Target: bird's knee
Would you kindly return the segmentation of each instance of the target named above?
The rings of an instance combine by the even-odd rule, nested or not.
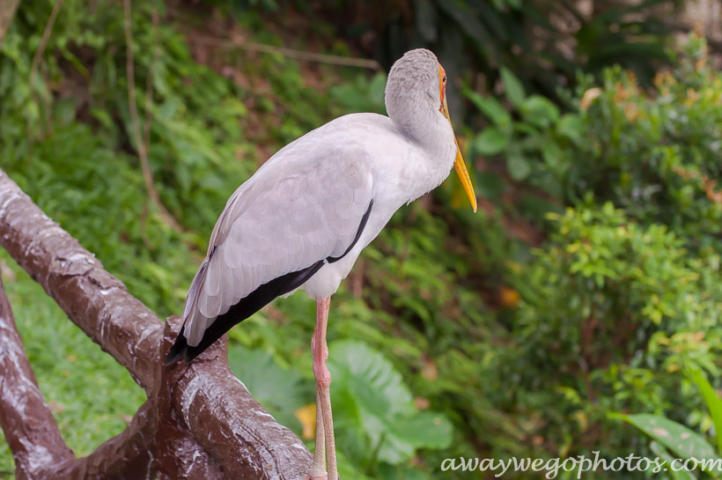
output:
[[[324,389],[329,387],[331,383],[331,374],[325,364],[315,363],[313,368],[314,374],[316,379],[317,385]]]

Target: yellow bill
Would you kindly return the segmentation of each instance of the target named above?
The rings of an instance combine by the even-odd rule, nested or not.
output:
[[[457,150],[456,152],[455,169],[461,181],[465,191],[469,199],[474,212],[477,212],[477,203],[474,189],[468,172],[463,159],[459,145],[455,138],[455,142]],[[442,112],[447,119],[451,122],[448,110],[447,102],[444,95],[443,101]]]

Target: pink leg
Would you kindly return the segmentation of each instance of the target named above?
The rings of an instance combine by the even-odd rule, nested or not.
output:
[[[316,430],[314,454],[312,468],[310,473],[304,480],[328,480],[326,469],[326,459],[325,436],[323,417],[320,400],[321,396],[319,390],[317,381],[316,396]],[[312,341],[312,349],[315,358],[316,335],[314,334]]]
[[[326,339],[327,323],[330,304],[330,297],[317,301],[317,311],[316,326],[312,342],[314,376],[316,380],[317,404],[317,425],[316,444],[313,467],[311,474],[311,480],[318,480],[325,479],[332,480],[338,480],[338,474],[335,450],[335,444],[330,394],[331,375],[325,364],[328,358],[328,349]],[[325,459],[328,467],[328,476],[326,477],[324,466]]]

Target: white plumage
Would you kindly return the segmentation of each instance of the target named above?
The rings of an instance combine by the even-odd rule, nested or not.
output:
[[[325,264],[302,288],[314,299],[326,298],[335,293],[363,248],[375,238],[397,209],[439,185],[452,169],[456,150],[450,125],[441,112],[437,112],[441,122],[448,126],[449,139],[433,158],[397,129],[390,118],[374,114],[352,114],[337,119],[305,135],[279,151],[231,196],[212,234],[206,259],[208,267],[204,276],[195,278],[197,297],[188,299],[186,310],[186,337],[189,345],[196,346],[213,319],[266,282],[290,272],[297,271],[325,258],[341,256],[354,240],[362,218],[373,198],[374,202],[366,227],[354,248],[339,262]]]
[[[214,228],[206,257],[191,285],[183,314],[184,326],[168,358],[168,364],[185,354],[187,360],[192,359],[233,325],[241,321],[277,296],[291,293],[300,287],[318,303],[317,329],[314,335],[314,370],[319,398],[319,435],[326,438],[330,478],[334,480],[336,472],[328,386],[330,377],[326,368],[325,333],[329,298],[348,274],[360,253],[379,233],[397,209],[438,186],[455,166],[475,210],[475,197],[453,133],[444,96],[446,80],[445,72],[431,52],[421,49],[409,52],[395,64],[389,75],[386,91],[388,117],[369,113],[348,115],[337,119],[303,136],[280,150],[230,197]],[[310,479],[323,478],[324,460],[316,454]]]

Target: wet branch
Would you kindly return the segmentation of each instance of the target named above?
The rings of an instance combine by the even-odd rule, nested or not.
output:
[[[190,365],[180,363],[171,369],[162,367],[162,362],[180,325],[178,317],[171,317],[164,325],[156,315],[128,292],[123,283],[104,270],[100,261],[41,211],[32,200],[0,169],[0,244],[31,275],[86,334],[126,368],[147,393],[149,400],[139,411],[126,431],[105,443],[86,459],[66,461],[63,479],[151,478],[139,475],[123,477],[122,472],[140,472],[134,465],[156,466],[160,479],[234,479],[285,480],[300,479],[310,469],[311,455],[300,440],[289,430],[275,421],[253,398],[228,367],[226,343],[218,342]],[[5,395],[4,377],[0,377],[0,416],[6,415],[6,407],[17,395]],[[19,427],[9,422],[9,439]],[[13,343],[0,335],[0,346]],[[0,347],[0,360],[5,358]]]
[[[38,384],[25,352],[9,302],[0,278],[0,357],[0,424],[13,454],[16,466],[16,479],[21,480],[36,478],[37,473],[44,467],[50,464],[58,464],[73,458],[73,452],[65,445],[51,410],[39,389]]]
[[[156,426],[153,408],[150,402],[146,402],[136,413],[128,427],[119,435],[105,442],[87,457],[67,462],[60,465],[48,465],[44,476],[38,477],[47,480],[154,480],[157,476],[153,453],[155,448],[154,433]]]

